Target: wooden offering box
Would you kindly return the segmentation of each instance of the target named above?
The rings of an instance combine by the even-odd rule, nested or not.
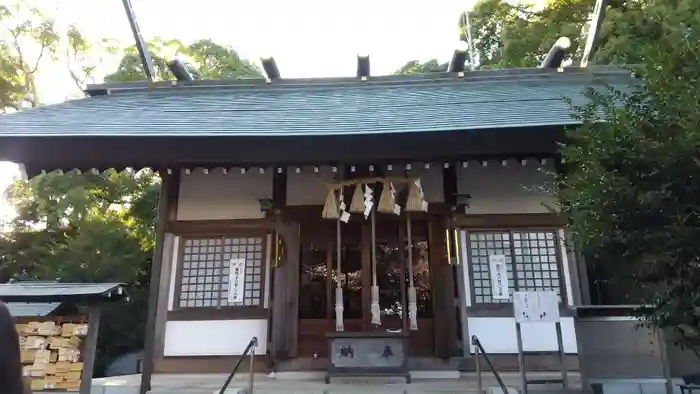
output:
[[[331,332],[327,333],[330,358],[326,379],[328,384],[333,376],[400,376],[405,378],[409,384],[411,380],[407,362],[407,346],[408,334],[401,332]]]

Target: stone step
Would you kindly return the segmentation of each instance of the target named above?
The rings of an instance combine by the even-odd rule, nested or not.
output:
[[[422,379],[416,378],[409,385],[402,379],[375,377],[337,377],[327,384],[323,381],[323,374],[311,379],[305,374],[268,376],[255,374],[254,394],[346,394],[355,393],[366,394],[445,394],[450,393],[459,394],[502,394],[500,389],[494,391],[491,387],[498,388],[496,380],[491,376],[485,375],[482,382],[483,392],[478,393],[476,375],[467,374],[455,379]],[[154,375],[152,394],[217,394],[227,377],[223,374],[171,374],[167,375]],[[98,379],[94,380],[92,394],[137,394],[140,383],[140,375]],[[529,387],[530,394],[558,394],[563,393],[561,385],[553,384],[551,385],[533,385]],[[235,378],[226,394],[244,394],[248,377],[244,374]],[[517,393],[518,374],[505,373],[501,376],[506,385],[512,389],[508,394]],[[571,381],[571,389],[568,394],[580,393],[580,383],[577,377]],[[279,376],[290,378],[296,377],[299,379],[283,379]]]

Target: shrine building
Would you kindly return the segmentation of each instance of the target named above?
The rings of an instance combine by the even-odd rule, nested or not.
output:
[[[471,335],[477,336],[500,370],[517,369],[515,325],[509,296],[514,290],[554,291],[559,294],[564,348],[571,368],[576,369],[577,339],[570,306],[589,303],[586,269],[567,241],[566,218],[557,212],[551,176],[559,170],[556,142],[563,140],[565,129],[577,126],[566,99],[586,104],[586,88],[629,85],[631,78],[626,70],[594,66],[476,71],[453,70],[441,73],[373,77],[362,73],[349,78],[287,79],[274,75],[258,80],[189,80],[88,85],[85,98],[0,117],[0,159],[21,163],[29,178],[51,171],[95,171],[151,168],[159,173],[162,181],[152,278],[150,321],[146,353],[155,373],[228,372],[253,336],[258,338],[259,371],[323,370],[332,352],[328,335],[405,338],[405,354],[410,370],[471,370]],[[547,369],[558,362],[549,352],[558,350],[554,326],[523,326],[523,349],[533,353],[531,368]],[[499,258],[507,268],[507,293],[495,293],[490,262]]]

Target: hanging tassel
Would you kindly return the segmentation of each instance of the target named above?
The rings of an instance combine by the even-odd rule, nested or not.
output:
[[[383,213],[394,213],[395,197],[392,192],[393,186],[390,186],[389,182],[384,182],[382,186],[382,192],[379,201],[377,211]]]
[[[371,323],[377,325],[381,325],[381,313],[379,303],[379,288],[377,282],[377,273],[376,250],[376,212],[371,211],[371,207],[370,206],[371,224],[371,235],[372,269],[371,303],[370,305],[371,319]]]
[[[414,331],[418,330],[417,319],[417,296],[416,289],[412,284],[408,289],[408,300],[409,322],[409,326],[410,330]]]
[[[417,302],[416,289],[414,285],[413,270],[413,255],[411,214],[409,210],[406,214],[406,225],[407,247],[407,265],[409,281],[408,294],[409,329],[414,331],[418,330],[417,321]]]
[[[326,199],[322,213],[322,218],[327,219],[339,219],[339,212],[338,201],[336,200],[335,189],[330,189]]]
[[[350,207],[349,211],[352,213],[363,213],[365,208],[364,203],[364,196],[362,184],[356,185],[354,193],[352,198]]]
[[[412,182],[410,182],[408,195],[405,210],[415,212],[426,212],[428,208],[428,203],[424,199],[424,195],[421,184],[420,179],[417,179]]]
[[[342,282],[342,277],[343,279],[341,260],[342,254],[341,229],[340,218],[336,224],[336,256],[337,272],[336,295],[335,309],[336,317],[336,331],[344,331],[344,321],[343,314],[344,310]]]
[[[375,285],[371,287],[371,303],[370,307],[371,317],[371,323],[377,325],[381,325],[381,315],[379,303],[379,287]]]
[[[343,300],[343,291],[342,287],[336,287],[335,292],[336,290],[336,301],[335,305],[336,321],[336,331],[340,332],[344,331],[344,319],[343,315],[344,311]],[[338,281],[341,280],[339,275]]]

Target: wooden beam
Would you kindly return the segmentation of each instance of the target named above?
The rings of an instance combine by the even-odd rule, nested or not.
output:
[[[434,316],[434,336],[435,352],[437,356],[445,359],[454,356],[457,343],[457,323],[456,309],[454,304],[455,293],[453,267],[448,262],[445,235],[446,224],[444,219],[437,219],[429,223],[429,248],[430,278]]]
[[[456,227],[475,228],[485,229],[504,228],[510,229],[515,228],[560,228],[568,225],[568,219],[565,214],[551,213],[534,213],[532,214],[497,214],[457,215],[454,223]]]
[[[38,138],[0,137],[0,157],[6,160],[26,163],[28,175],[44,170],[81,168],[82,170],[131,167],[138,168],[149,167],[166,168],[174,163],[186,163],[190,166],[226,167],[272,165],[279,163],[290,165],[320,165],[325,163],[388,164],[408,160],[421,162],[432,161],[481,160],[510,158],[551,157],[557,153],[557,144],[564,136],[563,128],[492,129],[487,132],[449,131],[434,133],[410,133],[320,136],[270,137],[130,137],[126,136],[94,138],[90,137]]]
[[[156,316],[154,344],[154,359],[158,359],[164,357],[165,331],[167,320],[167,313],[169,306],[169,292],[171,280],[176,273],[173,269],[172,260],[178,256],[180,250],[175,250],[176,246],[176,236],[166,232],[164,235],[163,253],[161,273],[158,294],[158,304]],[[168,192],[166,196],[167,200],[167,220],[172,221],[177,219],[181,172],[172,173]]]
[[[177,193],[179,189],[178,175],[174,174],[168,174],[162,171],[161,176],[161,183],[155,232],[156,239],[151,269],[151,276],[149,290],[148,312],[142,376],[140,388],[140,394],[144,394],[151,390],[151,378],[154,366],[155,351],[156,325],[160,294],[166,224],[169,215],[172,215],[173,209],[169,205],[173,198],[177,200]]]
[[[272,314],[272,337],[271,342],[273,348],[270,353],[274,362],[289,358],[296,357],[298,337],[298,293],[300,241],[298,223],[292,222],[285,222],[278,216],[275,231],[283,239],[284,249],[284,259],[279,266],[272,269],[272,298],[271,302]]]
[[[274,218],[264,218],[262,219],[237,219],[215,220],[175,220],[169,221],[166,225],[166,231],[179,236],[204,236],[223,235],[246,234],[256,233],[265,234],[274,228]]]

